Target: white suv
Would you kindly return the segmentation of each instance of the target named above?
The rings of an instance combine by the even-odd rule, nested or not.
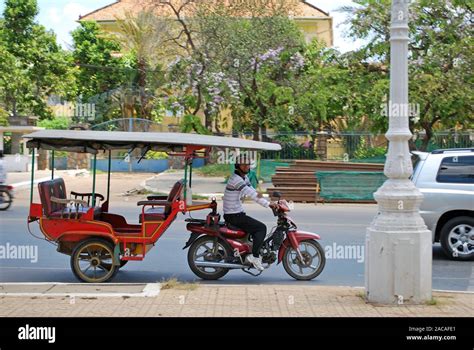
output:
[[[424,195],[424,199],[420,209],[421,214],[426,224],[433,234],[433,242],[440,242],[444,251],[450,258],[458,260],[474,260],[474,148],[467,149],[457,149],[437,150],[430,153],[420,152],[411,152],[417,157],[412,180]]]

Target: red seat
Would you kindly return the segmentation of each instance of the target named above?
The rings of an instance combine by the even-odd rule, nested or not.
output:
[[[243,238],[248,234],[240,228],[236,226],[226,223],[226,224],[221,226],[219,229],[220,233],[225,237],[230,238],[235,238],[240,239],[238,238]]]
[[[164,221],[168,217],[172,210],[171,206],[173,202],[180,200],[181,195],[184,185],[184,180],[179,180],[181,181],[176,182],[173,187],[166,199],[166,205],[158,204],[154,207],[153,205],[149,208],[145,210],[144,217],[144,221]],[[143,220],[143,217],[140,213],[139,220],[140,224]],[[146,202],[151,203],[152,201]]]
[[[50,218],[78,218],[87,212],[91,207],[81,205],[77,204],[73,207],[68,207],[66,203],[58,203],[51,200],[52,196],[60,200],[67,200],[66,189],[64,181],[61,177],[56,179],[39,183],[38,186],[39,193],[43,210],[43,216]],[[100,215],[101,211],[101,207],[94,207],[94,217]]]

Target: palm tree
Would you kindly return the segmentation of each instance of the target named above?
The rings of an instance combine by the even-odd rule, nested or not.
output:
[[[108,33],[119,41],[124,51],[135,55],[137,68],[136,83],[137,98],[139,107],[137,113],[141,118],[152,119],[152,113],[155,97],[155,93],[154,89],[149,87],[154,85],[152,80],[156,77],[155,73],[159,73],[161,69],[160,63],[165,36],[167,31],[168,21],[157,17],[151,11],[141,11],[137,15],[130,12],[126,13],[124,18],[116,18],[117,30]]]

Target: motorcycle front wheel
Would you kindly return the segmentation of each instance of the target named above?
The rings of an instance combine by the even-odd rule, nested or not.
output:
[[[324,269],[326,259],[324,251],[319,242],[312,240],[306,240],[300,242],[298,247],[304,260],[302,262],[296,250],[290,246],[287,248],[283,257],[283,265],[285,270],[289,275],[297,280],[311,280],[318,276]]]

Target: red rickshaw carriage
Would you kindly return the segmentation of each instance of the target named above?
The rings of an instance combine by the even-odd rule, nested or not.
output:
[[[28,148],[32,149],[34,162],[36,149],[52,150],[52,172],[51,180],[38,183],[38,189],[40,202],[34,202],[34,163],[32,168],[31,181],[30,204],[28,223],[38,222],[40,230],[48,241],[57,244],[57,251],[71,256],[71,267],[76,277],[82,281],[99,283],[111,280],[122,266],[131,260],[142,260],[180,213],[211,209],[215,214],[217,205],[215,200],[207,202],[193,202],[190,193],[192,182],[192,169],[193,159],[208,156],[212,147],[244,149],[253,151],[264,150],[281,150],[280,145],[234,138],[174,133],[158,133],[45,130],[26,135]],[[167,196],[150,196],[145,200],[137,203],[141,208],[139,215],[139,224],[129,224],[123,216],[110,212],[110,191],[111,151],[116,150],[133,150],[140,149],[143,158],[148,151],[160,151],[184,157],[185,169],[185,178],[177,181]],[[92,191],[88,193],[68,192],[63,178],[54,178],[54,151],[89,153],[93,155],[92,184]],[[103,195],[96,192],[96,174],[97,154],[100,152],[108,153],[108,172],[107,193]]]

